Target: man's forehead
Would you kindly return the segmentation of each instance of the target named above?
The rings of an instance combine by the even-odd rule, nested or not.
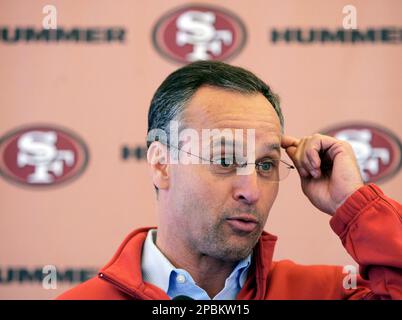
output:
[[[276,154],[280,155],[281,151],[280,140],[274,137],[268,138],[261,140],[254,139],[254,143],[249,140],[231,138],[226,136],[226,137],[216,135],[209,140],[202,144],[207,148],[209,147],[213,150],[226,151],[230,152],[234,151],[238,152],[242,152],[249,147],[248,143],[252,143],[256,153],[261,154]]]
[[[260,93],[246,94],[230,91],[224,89],[211,87],[203,87],[199,89],[188,103],[184,112],[184,119],[190,126],[201,128],[240,128],[244,129],[248,128],[261,129],[275,129],[279,132],[281,131],[279,118],[270,102]]]

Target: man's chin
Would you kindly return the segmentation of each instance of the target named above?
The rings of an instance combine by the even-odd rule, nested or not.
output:
[[[252,249],[250,249],[246,251],[231,252],[233,253],[228,254],[225,256],[225,260],[229,262],[237,262],[244,259],[249,256],[252,252]]]
[[[222,260],[230,262],[236,262],[244,259],[249,256],[252,252],[255,245],[254,241],[253,243],[249,243],[241,245],[239,243],[235,244],[232,244],[234,245],[229,247],[227,246],[228,242],[226,245],[217,255],[220,260]]]

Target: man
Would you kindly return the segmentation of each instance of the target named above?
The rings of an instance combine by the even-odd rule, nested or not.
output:
[[[266,84],[248,71],[219,62],[204,61],[190,64],[172,73],[157,90],[151,103],[148,122],[148,161],[157,195],[158,228],[145,228],[134,231],[128,236],[112,259],[100,272],[98,276],[61,295],[60,299],[170,299],[181,296],[197,299],[402,299],[402,221],[401,204],[387,197],[375,184],[364,185],[351,147],[348,143],[326,136],[317,134],[299,139],[283,134],[283,118],[277,97]],[[277,196],[280,181],[295,166],[300,175],[302,190],[314,206],[331,216],[330,225],[339,236],[346,249],[361,267],[356,288],[344,288],[342,267],[330,266],[302,266],[288,260],[275,262],[272,258],[276,237],[263,231],[270,210]],[[175,120],[181,133],[187,129],[187,135],[173,139],[171,133]],[[281,161],[281,147],[285,149],[294,166]],[[244,157],[244,139],[246,135],[248,153]],[[216,130],[214,134],[205,135],[204,129]],[[198,136],[201,141],[190,139]]]

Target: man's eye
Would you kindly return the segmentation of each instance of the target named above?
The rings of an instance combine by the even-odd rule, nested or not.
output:
[[[230,168],[228,167],[232,166],[233,162],[231,159],[228,159],[222,158],[216,161],[214,162],[219,165],[223,168]]]
[[[264,161],[259,163],[258,162],[258,167],[261,171],[266,172],[271,170],[275,167],[275,163],[272,161]]]

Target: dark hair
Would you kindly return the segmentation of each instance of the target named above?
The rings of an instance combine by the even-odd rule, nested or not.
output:
[[[187,103],[201,86],[212,86],[246,94],[259,93],[263,94],[272,105],[279,117],[282,130],[284,125],[284,121],[280,106],[279,97],[271,91],[270,87],[251,72],[242,68],[233,66],[219,61],[198,61],[189,64],[175,71],[168,76],[159,87],[155,93],[151,102],[148,114],[148,133],[152,130],[159,129],[164,131],[169,137],[169,125],[170,121],[175,120],[180,121]],[[148,149],[152,141],[147,140],[147,145]]]

